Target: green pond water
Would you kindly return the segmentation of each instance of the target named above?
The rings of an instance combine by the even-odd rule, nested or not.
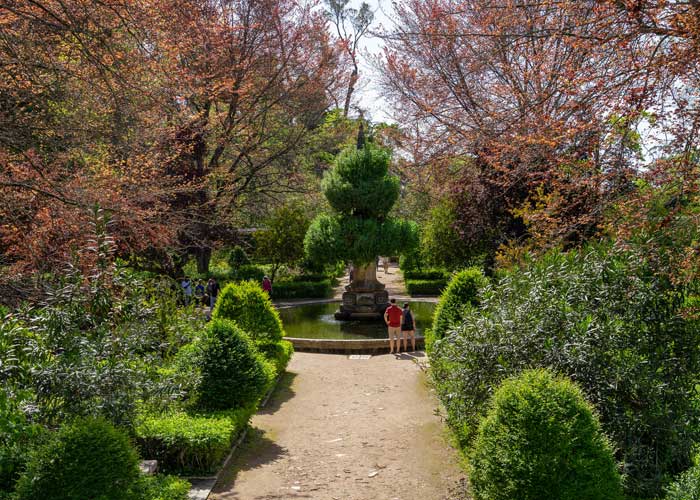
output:
[[[339,321],[334,318],[334,314],[338,309],[339,303],[304,305],[279,310],[287,337],[326,339],[344,339],[348,340],[374,338],[387,338],[387,328],[382,321],[371,322],[365,321]],[[416,335],[422,335],[424,330],[431,326],[433,313],[436,304],[427,302],[410,302],[410,307],[413,313],[416,325]]]

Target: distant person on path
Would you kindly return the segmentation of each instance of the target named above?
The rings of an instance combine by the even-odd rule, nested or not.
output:
[[[404,351],[407,351],[407,336],[410,336],[411,339],[412,351],[415,351],[415,330],[414,317],[407,301],[403,306],[402,318],[401,325],[401,330],[403,341],[403,345]]]
[[[201,305],[203,304],[203,300],[205,295],[205,288],[202,282],[202,280],[197,280],[196,285],[194,289],[194,296],[197,302]]]
[[[387,274],[388,274],[389,266],[390,265],[388,256],[383,259],[383,263],[384,273]]]
[[[193,293],[192,285],[191,281],[188,277],[184,277],[181,283],[181,287],[183,291],[184,297],[184,302],[187,307],[190,304]]]
[[[396,304],[396,299],[392,298],[390,301],[390,305],[386,310],[384,314],[384,320],[388,327],[388,333],[390,350],[390,354],[400,352],[401,323],[403,318],[403,312]],[[394,349],[394,337],[396,340],[396,352]]]
[[[271,297],[272,293],[272,283],[269,278],[268,276],[264,276],[262,282],[262,287],[265,292]]]
[[[350,284],[353,282],[354,276],[354,266],[351,264],[350,263],[349,270],[349,282]]]
[[[209,295],[210,307],[212,309],[214,308],[220,288],[215,278],[210,278],[207,285],[207,294]]]

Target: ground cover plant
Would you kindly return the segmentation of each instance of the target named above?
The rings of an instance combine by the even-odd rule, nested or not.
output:
[[[600,247],[567,254],[554,253],[504,275],[498,282],[482,289],[480,306],[466,309],[461,325],[434,345],[431,363],[435,384],[448,413],[448,420],[465,450],[469,448],[491,395],[505,378],[532,367],[547,367],[566,375],[579,384],[600,415],[603,428],[616,447],[616,458],[623,463],[625,492],[635,496],[653,498],[671,478],[689,466],[693,447],[700,437],[700,410],[697,403],[698,375],[700,371],[700,330],[697,319],[683,313],[685,289],[658,279],[637,254]]]
[[[475,500],[532,500],[546,498],[561,500],[622,500],[621,478],[616,468],[612,447],[603,433],[593,409],[577,386],[570,381],[544,370],[530,370],[503,382],[495,392],[486,415],[479,425],[473,449],[470,453],[470,482]]]

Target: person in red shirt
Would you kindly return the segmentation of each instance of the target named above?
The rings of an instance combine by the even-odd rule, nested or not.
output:
[[[403,312],[396,304],[396,299],[392,298],[390,301],[390,306],[385,310],[384,319],[388,327],[388,335],[389,339],[390,353],[399,352],[400,350],[400,337],[401,333],[400,329],[403,317]],[[396,352],[394,349],[394,337],[396,340]]]

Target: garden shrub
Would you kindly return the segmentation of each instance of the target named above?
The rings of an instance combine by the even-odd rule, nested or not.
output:
[[[246,333],[235,323],[227,319],[216,318],[211,322],[207,332],[201,340],[201,347],[198,359],[201,381],[198,388],[198,406],[213,410],[221,410],[246,407],[255,404],[266,392],[275,376],[274,367],[264,359]]]
[[[262,289],[258,283],[250,282],[228,284],[220,294],[211,317],[233,320],[255,340],[260,340],[264,339],[274,341],[281,340],[284,335],[281,321],[277,312],[272,304],[269,296]]]
[[[447,280],[443,278],[444,279],[430,280],[405,280],[406,289],[409,295],[439,295],[447,285]]]
[[[402,272],[404,279],[411,280],[445,280],[449,275],[446,270],[440,269],[430,268],[432,269],[414,270],[410,270]]]
[[[322,281],[295,281],[279,280],[275,281],[272,291],[272,298],[277,299],[318,298],[327,298],[332,296],[333,290],[330,280],[326,279]]]
[[[141,477],[134,489],[135,491],[133,497],[134,500],[188,500],[191,485],[187,480],[174,476],[158,474],[156,475],[147,475]]]
[[[42,435],[42,427],[28,422],[26,416],[17,406],[17,398],[15,394],[10,394],[4,388],[0,388],[0,498],[2,498],[2,492],[9,492],[14,490],[15,483],[24,467],[27,459],[27,451]]]
[[[700,324],[696,318],[682,316],[684,292],[657,279],[638,255],[600,248],[566,254],[550,253],[525,268],[508,273],[495,284],[486,286],[480,295],[480,305],[466,311],[461,325],[433,346],[431,370],[437,391],[447,411],[447,418],[464,448],[469,444],[492,393],[504,379],[529,368],[549,367],[577,382],[598,411],[604,431],[614,441],[618,459],[624,463],[626,493],[639,497],[658,496],[665,481],[690,465],[691,447],[700,439],[700,408],[697,402],[697,387],[700,370]]]
[[[228,453],[234,440],[244,429],[255,410],[255,405],[209,414],[198,415],[181,412],[167,414],[146,416],[136,428],[137,442],[144,458],[158,460],[160,469],[167,472],[190,473],[208,473],[215,469]]]
[[[138,467],[139,460],[136,452],[125,433],[103,419],[86,418],[63,426],[44,444],[35,449],[29,457],[26,469],[17,483],[17,500],[52,499],[50,500],[82,500],[89,499],[112,500],[130,499],[140,474]]]
[[[700,465],[697,464],[684,472],[672,483],[668,486],[664,500],[700,500]]]
[[[232,271],[234,271],[244,266],[250,265],[250,260],[245,251],[241,246],[237,245],[229,252],[227,261],[229,266]]]
[[[421,270],[422,266],[422,258],[420,254],[420,249],[417,247],[408,252],[400,256],[399,261],[399,267],[404,274],[409,271],[417,271]]]
[[[277,342],[263,341],[256,342],[256,346],[259,352],[269,361],[273,363],[277,375],[281,375],[285,370],[288,363],[294,351],[292,343],[285,340]]]
[[[315,282],[330,281],[331,275],[324,273],[304,273],[287,278],[284,280],[279,280],[274,284],[276,284],[280,281],[305,282]]]
[[[435,310],[432,329],[432,335],[435,340],[443,338],[448,330],[460,324],[466,307],[477,304],[479,292],[488,282],[482,271],[477,268],[469,268],[458,272],[453,276],[443,293]]]
[[[543,370],[524,371],[518,378],[507,380],[496,390],[489,412],[480,424],[470,460],[470,479],[475,500],[529,500],[542,499],[571,500],[621,500],[621,478],[616,469],[611,446],[602,432],[598,421],[582,392],[575,384],[564,378],[555,378],[550,372]]]
[[[260,283],[265,275],[266,275],[266,271],[263,267],[255,265],[244,265],[236,269],[232,270],[232,276],[234,280],[239,281],[253,281],[257,283]]]

